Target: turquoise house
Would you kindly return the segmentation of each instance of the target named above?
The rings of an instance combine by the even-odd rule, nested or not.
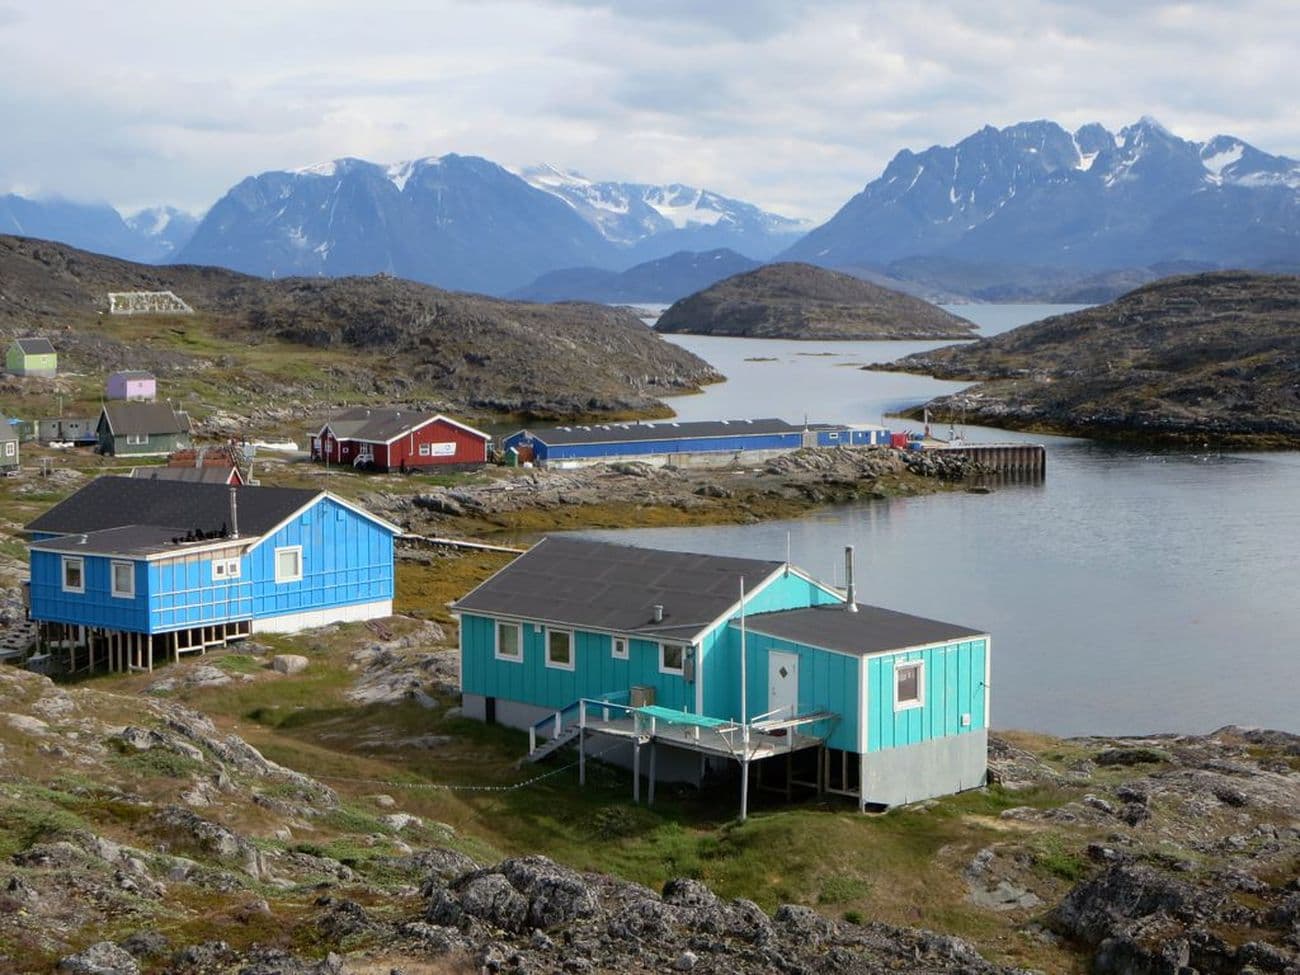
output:
[[[105,664],[111,669],[151,669],[154,662],[265,632],[282,632],[391,615],[394,586],[393,540],[401,528],[325,491],[102,476],[30,523],[30,611],[43,646],[69,651],[90,667]]]
[[[990,637],[979,630],[856,603],[854,598],[787,563],[676,552],[550,536],[453,605],[459,619],[464,714],[530,731],[530,751],[540,756],[572,740],[639,768],[641,749],[649,747],[650,779],[698,782],[739,762],[743,781],[753,765],[757,782],[786,791],[803,786],[854,797],[861,806],[890,806],[985,784],[989,703]]]

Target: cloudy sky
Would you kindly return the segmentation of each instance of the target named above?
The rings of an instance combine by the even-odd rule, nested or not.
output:
[[[0,0],[0,190],[105,200],[127,210],[164,201],[200,212],[243,176],[349,155],[385,162],[448,152],[479,154],[512,167],[545,161],[598,178],[694,183],[795,216],[822,220],[878,173],[897,150],[953,142],[983,125],[1049,117],[1071,127],[1095,120],[1115,129],[1148,113],[1189,139],[1229,132],[1271,152],[1300,157],[1300,118],[1293,101],[1300,3],[1284,0],[1164,3],[1151,0],[965,0],[889,3],[785,0],[409,0],[278,0],[195,2]]]

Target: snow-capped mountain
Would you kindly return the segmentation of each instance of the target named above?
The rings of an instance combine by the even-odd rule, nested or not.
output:
[[[1114,134],[1095,123],[1070,132],[1051,121],[1024,122],[1001,130],[985,127],[955,145],[898,153],[882,173],[831,218],[781,255],[830,266],[874,265],[918,255],[997,263],[1085,268],[1137,267],[1172,261],[1262,267],[1300,263],[1300,162],[1265,153],[1231,136],[1218,136],[1204,143],[1181,139],[1148,116]]]
[[[519,175],[531,185],[565,201],[609,241],[631,252],[635,260],[649,260],[683,251],[700,251],[729,248],[756,259],[768,259],[808,229],[804,222],[765,211],[752,204],[682,184],[657,185],[592,180],[576,172],[561,170],[547,164],[520,169]]]
[[[261,275],[345,275],[384,272],[453,289],[503,293],[557,267],[608,263],[610,245],[566,203],[534,187],[498,165],[482,158],[450,154],[386,166],[350,157],[293,171],[275,171],[244,179],[213,206],[177,259],[186,262],[215,264]]]
[[[115,209],[107,204],[85,203],[55,198],[32,199],[14,194],[0,195],[0,233],[32,237],[62,242],[82,249],[144,263],[156,263],[166,260],[188,237],[198,222],[193,216],[170,207],[160,207],[138,213],[126,219]]]

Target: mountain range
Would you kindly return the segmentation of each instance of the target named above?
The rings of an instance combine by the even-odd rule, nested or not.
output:
[[[1046,119],[980,130],[953,145],[900,151],[884,170],[825,223],[802,235],[802,223],[703,189],[683,185],[601,181],[543,164],[513,171],[483,158],[451,154],[388,165],[347,158],[298,170],[268,172],[243,179],[199,219],[162,207],[124,218],[110,207],[0,196],[0,232],[47,238],[134,260],[215,264],[263,276],[387,273],[449,288],[503,294],[625,301],[670,301],[686,294],[709,258],[686,259],[680,253],[728,249],[751,261],[804,261],[936,299],[1017,300],[1100,300],[1168,273],[1231,267],[1300,271],[1300,164],[1223,134],[1204,142],[1186,141],[1147,117],[1114,133],[1095,123],[1070,131]],[[611,277],[637,266],[630,282]]]

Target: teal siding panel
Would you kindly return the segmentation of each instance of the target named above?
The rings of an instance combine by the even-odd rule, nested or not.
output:
[[[949,644],[924,650],[873,657],[868,663],[868,695],[871,702],[870,725],[868,729],[868,752],[972,732],[985,727],[984,688],[984,666],[987,649],[985,640]],[[924,662],[924,706],[894,710],[894,667],[898,661],[917,661]],[[969,715],[969,723],[962,725],[962,715]]]

